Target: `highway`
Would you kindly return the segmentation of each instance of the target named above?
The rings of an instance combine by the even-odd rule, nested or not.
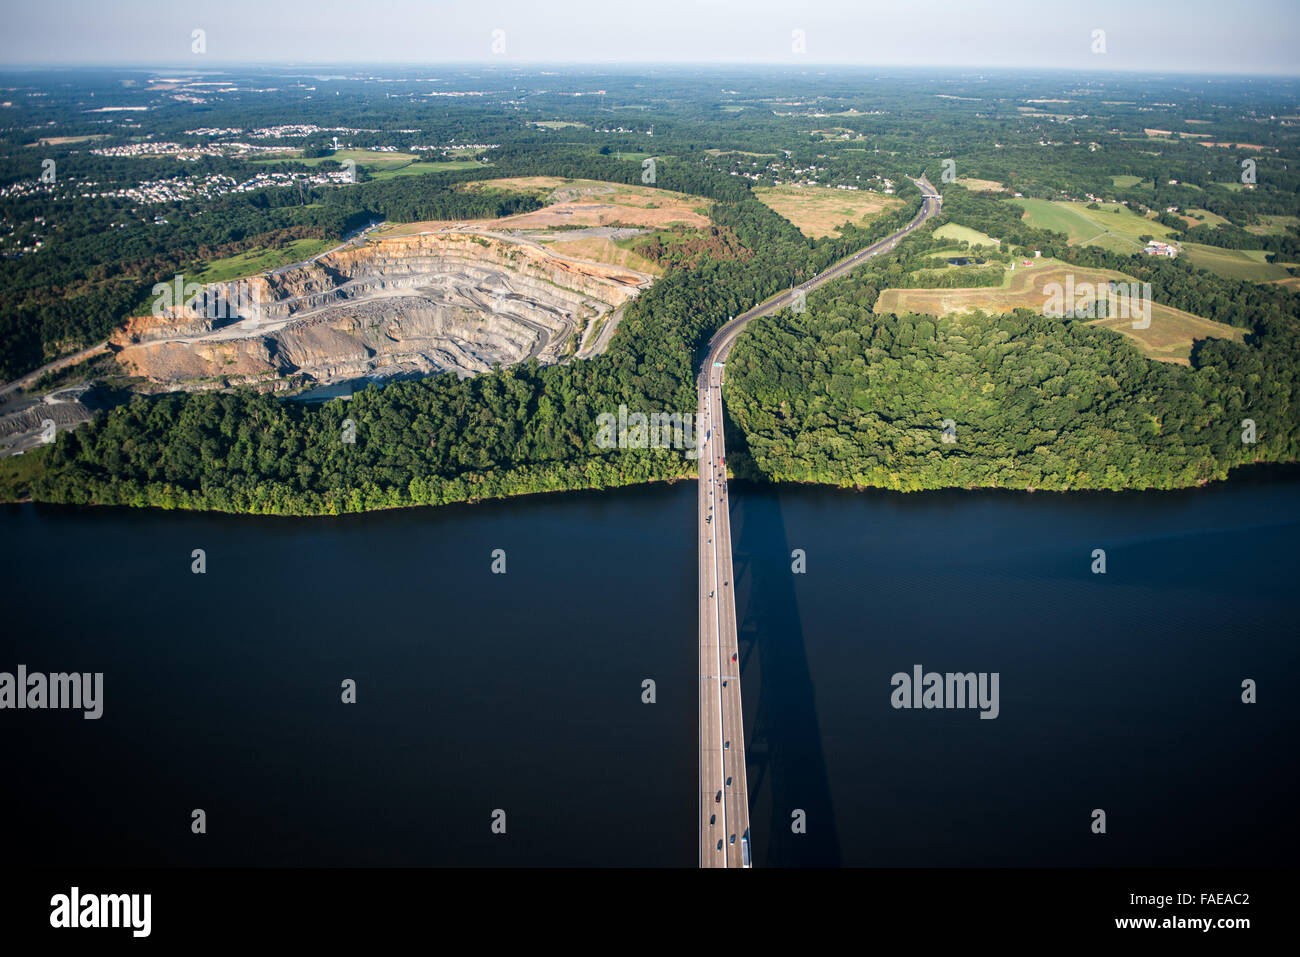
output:
[[[805,293],[843,275],[868,258],[894,248],[899,240],[940,209],[941,197],[923,175],[915,181],[925,197],[920,213],[903,229],[850,256],[792,290],[782,292],[725,324],[713,337],[698,378],[697,430],[706,433],[699,445],[699,586],[700,590],[699,657],[700,758],[699,765],[699,867],[750,867],[749,818],[737,624],[725,459],[722,388],[726,357],[747,322],[791,305],[799,289]]]

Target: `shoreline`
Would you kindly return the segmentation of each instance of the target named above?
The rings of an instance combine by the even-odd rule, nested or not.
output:
[[[891,497],[898,496],[915,497],[993,493],[1005,496],[1123,496],[1185,493],[1252,484],[1268,484],[1300,481],[1300,461],[1251,463],[1233,467],[1226,478],[1208,480],[1187,486],[1113,489],[1048,489],[999,486],[950,486],[927,489],[898,490],[877,486],[855,486],[813,481],[773,480],[737,475],[729,468],[728,479],[749,488],[775,492],[793,488],[856,495]],[[29,505],[41,508],[73,511],[110,510],[140,511],[152,513],[173,512],[283,519],[331,519],[377,513],[390,513],[413,509],[436,509],[564,495],[594,494],[625,489],[648,488],[699,480],[694,471],[674,477],[652,479],[605,486],[580,486],[511,493],[432,504],[415,502],[337,512],[323,511],[284,512],[244,511],[176,505],[133,505],[117,503],[96,503],[78,504],[36,499],[30,493],[23,498],[0,500],[0,507]]]

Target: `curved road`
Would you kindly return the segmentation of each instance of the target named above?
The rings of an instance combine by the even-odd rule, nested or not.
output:
[[[727,494],[722,398],[723,363],[739,335],[750,321],[790,306],[797,290],[809,291],[842,276],[868,258],[889,250],[941,208],[941,197],[924,176],[915,181],[925,197],[920,213],[903,229],[850,256],[792,290],[781,293],[728,322],[713,337],[698,378],[697,431],[701,422],[707,432],[699,452],[700,481],[699,488],[699,729],[699,866],[704,867],[750,867],[749,817],[731,540]]]

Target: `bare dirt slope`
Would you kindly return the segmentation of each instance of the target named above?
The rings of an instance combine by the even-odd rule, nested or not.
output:
[[[649,285],[653,276],[623,267],[571,258],[535,242],[484,232],[445,231],[434,234],[390,237],[355,248],[342,248],[310,262],[245,280],[205,286],[203,298],[154,316],[136,318],[112,341],[119,362],[132,374],[143,376],[165,388],[219,388],[240,383],[272,388],[330,383],[357,378],[453,371],[466,376],[534,358],[546,364],[593,353],[594,335],[618,309]]]

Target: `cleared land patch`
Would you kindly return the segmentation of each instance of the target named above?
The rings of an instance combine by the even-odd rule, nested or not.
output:
[[[972,246],[1000,246],[1000,241],[972,228],[950,222],[937,228],[933,234],[936,238],[968,243]]]
[[[1021,198],[1012,201],[1025,209],[1024,219],[1036,227],[1066,234],[1071,245],[1094,245],[1119,253],[1133,253],[1143,246],[1140,236],[1149,235],[1159,239],[1167,239],[1174,231],[1153,220],[1142,217],[1120,204],[1100,204],[1097,210],[1089,209],[1086,203]]]
[[[874,312],[896,314],[913,313],[943,316],[977,309],[990,313],[1008,313],[1020,307],[1042,314],[1048,301],[1047,284],[1055,282],[1065,286],[1071,274],[1075,288],[1086,282],[1100,287],[1103,295],[1108,281],[1130,283],[1133,278],[1110,270],[1081,268],[1052,259],[1039,259],[1030,267],[1019,266],[1008,273],[1002,288],[936,289],[885,289],[878,297]],[[1146,356],[1162,361],[1188,364],[1193,341],[1202,338],[1241,339],[1244,330],[1205,319],[1163,304],[1152,304],[1149,328],[1133,329],[1133,319],[1115,318],[1093,320],[1090,324],[1104,325],[1134,340]]]
[[[863,190],[844,190],[821,186],[782,186],[758,187],[753,190],[755,197],[794,225],[811,238],[839,235],[840,228],[847,222],[861,226],[885,211],[901,206],[903,202],[895,197]]]
[[[1267,262],[1265,250],[1234,250],[1193,243],[1182,243],[1183,253],[1192,264],[1226,278],[1255,282],[1264,282],[1287,278],[1290,274],[1284,266]]]
[[[1001,191],[1005,188],[1002,183],[996,181],[964,177],[959,177],[956,181],[957,184],[969,190],[979,192],[994,192]]]
[[[664,268],[636,253],[633,247],[649,233],[679,224],[693,231],[712,225],[707,213],[711,202],[703,197],[627,184],[544,176],[472,181],[459,187],[471,191],[497,191],[530,194],[549,204],[543,209],[496,219],[425,221],[387,225],[373,233],[375,239],[458,232],[474,232],[487,236],[537,244],[562,257],[619,267],[654,276],[663,275]]]
[[[534,194],[549,203],[545,208],[492,221],[493,228],[544,229],[566,226],[594,227],[623,225],[662,228],[675,224],[691,227],[706,227],[711,224],[708,212],[712,204],[707,198],[637,185],[543,176],[474,181],[460,187],[471,191],[493,189]]]
[[[1286,233],[1288,229],[1300,226],[1300,217],[1281,215],[1265,215],[1261,217],[1264,221],[1262,224],[1245,227],[1247,231],[1257,235],[1281,235]]]
[[[1206,209],[1194,208],[1186,210],[1180,217],[1190,226],[1203,225],[1218,227],[1230,223],[1227,219]]]
[[[416,155],[409,153],[376,151],[361,149],[341,149],[326,156],[309,158],[302,158],[300,154],[292,156],[280,156],[272,158],[253,160],[254,163],[268,164],[291,162],[313,167],[327,162],[340,164],[350,160],[356,163],[358,167],[364,167],[370,169],[389,169],[407,165],[417,160]]]
[[[193,279],[202,283],[217,283],[250,276],[286,265],[306,260],[332,247],[335,243],[329,240],[313,239],[297,239],[283,246],[250,250],[236,255],[208,263]]]

